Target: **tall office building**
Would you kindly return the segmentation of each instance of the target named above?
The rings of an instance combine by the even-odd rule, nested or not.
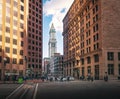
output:
[[[42,0],[0,0],[0,81],[2,78],[2,80],[9,76],[23,76],[28,75],[25,73],[28,73],[27,70],[32,67],[32,76],[36,76],[35,75],[40,73],[42,64]]]
[[[28,31],[27,38],[28,36],[27,40],[28,39],[27,56],[28,56],[27,59],[28,59],[27,63],[27,67],[28,71],[30,69],[32,69],[33,73],[32,76],[34,77],[41,74],[42,68],[42,0],[28,0],[29,5],[28,6],[29,11],[28,14]]]
[[[63,21],[63,31],[64,51],[64,66],[66,73],[64,74],[78,77],[83,76],[87,77],[87,75],[91,75],[92,76],[96,79],[103,79],[105,75],[108,75],[110,79],[116,79],[119,75],[120,77],[120,32],[119,34],[120,28],[120,22],[119,18],[120,14],[120,5],[119,7],[120,1],[118,0],[74,0],[74,1],[68,12],[64,18]]]
[[[48,48],[49,54],[49,58],[53,57],[55,52],[56,54],[57,52],[57,45],[56,36],[56,32],[53,24],[52,23],[49,33],[49,41],[48,45],[49,49]]]

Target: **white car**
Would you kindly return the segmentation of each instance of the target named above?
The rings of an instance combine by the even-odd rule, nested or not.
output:
[[[71,81],[74,81],[74,77],[69,77],[70,82]]]
[[[67,79],[68,78],[64,77],[63,76],[62,81],[67,81]]]

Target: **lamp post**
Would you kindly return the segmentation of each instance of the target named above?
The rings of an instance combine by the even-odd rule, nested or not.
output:
[[[2,64],[3,62],[2,69],[2,75],[1,78],[3,82],[5,78],[5,68],[7,60],[8,59],[4,57],[3,60]]]

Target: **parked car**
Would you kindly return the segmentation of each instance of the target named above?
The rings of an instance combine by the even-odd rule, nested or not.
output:
[[[57,78],[57,81],[60,81],[60,78]]]
[[[74,81],[75,80],[74,77],[69,77],[70,82],[71,81]]]
[[[63,77],[62,80],[63,81],[67,81],[67,77]]]

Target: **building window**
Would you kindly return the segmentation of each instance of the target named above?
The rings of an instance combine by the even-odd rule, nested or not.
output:
[[[24,35],[24,32],[21,32],[21,36],[23,39]]]
[[[82,76],[84,76],[84,67],[82,67]]]
[[[2,61],[2,56],[0,56],[0,64]]]
[[[88,15],[86,17],[86,22],[89,18],[90,20],[90,13],[88,13]]]
[[[80,5],[82,5],[84,1],[82,0],[80,0]]]
[[[87,24],[86,22],[86,28],[89,28],[90,26],[90,20]]]
[[[23,23],[20,23],[20,28],[22,28],[23,30],[24,27]]]
[[[17,35],[17,30],[13,29],[13,35]]]
[[[90,8],[89,5],[86,7],[86,12],[88,12]]]
[[[92,0],[92,4],[94,5],[98,0]]]
[[[87,41],[86,39],[86,45],[89,45],[91,42],[90,37]]]
[[[120,60],[120,52],[118,52],[118,60]]]
[[[99,62],[99,55],[97,54],[95,55],[94,56],[94,62]]]
[[[23,50],[20,50],[20,55],[23,55]]]
[[[10,53],[10,48],[9,47],[5,47],[5,51],[6,53]]]
[[[99,37],[98,32],[97,34],[93,36],[93,41],[95,41],[93,42],[98,41]]]
[[[84,27],[83,27],[80,29],[81,33],[85,32],[84,31]]]
[[[10,27],[7,27],[6,25],[6,32],[10,33]]]
[[[14,7],[16,7],[17,9],[18,4],[15,0],[14,2]]]
[[[114,65],[112,64],[108,64],[108,73],[109,75],[113,75],[114,73]]]
[[[10,17],[6,16],[6,22],[9,23],[10,23]]]
[[[14,49],[13,47],[13,54],[17,54],[17,49]]]
[[[85,25],[84,24],[84,19],[82,19],[82,21],[80,23],[81,26]]]
[[[86,37],[90,36],[90,31],[89,29],[86,33]]]
[[[42,68],[41,64],[40,66],[39,64],[39,68]]]
[[[98,10],[98,5],[96,5],[94,9],[93,7],[93,14],[95,14]]]
[[[9,16],[10,14],[10,7],[6,6],[6,16]]]
[[[35,61],[33,57],[32,60],[33,63]],[[34,55],[33,54],[33,56],[34,56]]]
[[[88,66],[87,68],[88,74],[91,74],[91,66]]]
[[[114,53],[112,52],[108,52],[107,55],[108,60],[114,60]]]
[[[17,17],[18,16],[18,12],[14,10],[14,16]]]
[[[17,59],[15,58],[14,57],[12,63],[15,64],[17,64]]]
[[[118,66],[118,72],[120,76],[120,63]]]
[[[31,61],[31,57],[30,57],[28,59],[28,63],[29,62]],[[28,52],[30,54],[28,55],[31,56],[31,54],[32,53]]]
[[[93,18],[93,23],[95,23],[98,19],[98,14],[94,17]]]
[[[81,35],[81,41],[85,40],[84,39],[84,35],[85,34]]]
[[[23,59],[20,59],[19,62],[19,64],[23,64]]]
[[[0,46],[0,52],[2,52],[2,46]]]
[[[94,44],[94,50],[100,49],[99,48],[99,43],[95,43],[97,44]]]
[[[0,35],[0,41],[2,41],[2,35]]]
[[[84,59],[81,59],[81,64],[84,65]]]
[[[29,44],[28,49],[31,49],[31,46]]]
[[[93,32],[99,31],[98,30],[98,25],[97,23],[94,27],[93,25]]]
[[[91,62],[91,58],[89,57],[87,57],[87,63],[90,64]]]
[[[14,27],[15,26],[17,26],[17,20],[13,20]]]
[[[32,29],[32,32],[34,32],[34,29]]]
[[[31,68],[31,64],[28,64],[28,68]]]
[[[24,46],[24,42],[22,40],[21,42],[21,46],[23,47]]]
[[[6,43],[10,43],[10,38],[8,37],[6,37]]]
[[[98,5],[95,6],[96,12],[98,11]]]
[[[2,29],[2,24],[0,24],[0,32]]]
[[[5,0],[7,1],[5,2],[10,4],[11,2],[11,0]]]
[[[7,59],[6,63],[10,63],[10,58],[8,57],[5,58]]]
[[[91,47],[87,47],[86,49],[86,53],[89,53],[91,51]]]
[[[22,0],[20,1],[24,3],[24,0]]]
[[[21,10],[24,11],[24,8],[21,4]]]
[[[15,39],[13,39],[13,44],[17,45],[17,40]]]
[[[24,19],[24,15],[21,14],[20,17],[23,21]]]

